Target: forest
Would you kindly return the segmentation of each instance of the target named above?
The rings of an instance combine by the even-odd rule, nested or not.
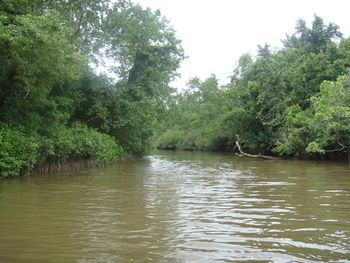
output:
[[[5,177],[29,173],[35,167],[72,162],[93,161],[103,163],[115,160],[122,154],[142,154],[150,148],[150,141],[157,117],[165,108],[165,100],[172,92],[168,84],[177,75],[176,70],[185,56],[180,42],[175,36],[175,32],[159,11],[155,12],[125,0],[112,1],[104,0],[2,0],[0,6],[0,176]],[[117,80],[110,79],[102,74],[98,75],[94,69],[105,61],[113,62],[113,73],[117,76]]]
[[[241,55],[233,71],[230,82],[220,86],[218,79],[213,75],[204,80],[194,78],[189,81],[185,90],[170,97],[165,117],[161,122],[160,127],[155,136],[155,147],[162,149],[202,150],[217,151],[236,151],[235,142],[238,138],[241,145],[248,152],[302,159],[317,159],[350,160],[350,39],[344,38],[338,26],[332,23],[326,25],[322,18],[316,15],[310,27],[301,19],[296,23],[295,32],[282,40],[283,48],[275,49],[266,44],[258,47],[257,57],[247,54]]]
[[[282,49],[275,50],[268,45],[258,46],[257,57],[243,53],[233,71],[230,83],[221,86],[214,74],[205,80],[194,78],[188,81],[187,88],[179,93],[169,85],[178,76],[177,70],[186,56],[175,31],[159,11],[152,11],[126,0],[111,1],[107,0],[1,0],[0,5],[0,178],[28,174],[38,167],[73,162],[85,162],[108,163],[123,155],[142,155],[152,148],[167,149],[222,151],[234,151],[234,142],[238,135],[242,146],[247,151],[286,156],[296,158],[335,158],[348,160],[350,151],[350,38],[344,38],[337,25],[324,23],[323,19],[315,15],[312,26],[308,27],[304,20],[297,21],[294,34],[285,36]],[[116,79],[97,73],[96,68],[110,62]]]

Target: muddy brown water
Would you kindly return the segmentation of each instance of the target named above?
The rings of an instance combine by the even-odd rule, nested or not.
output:
[[[267,161],[235,157],[231,154],[213,153],[158,151],[142,159],[113,164],[107,167],[68,173],[26,177],[0,181],[0,262],[34,262],[206,262],[350,262],[350,167],[349,163],[297,161]]]

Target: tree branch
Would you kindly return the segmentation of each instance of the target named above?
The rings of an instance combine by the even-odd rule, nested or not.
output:
[[[327,152],[329,153],[330,152],[338,152],[342,151],[346,148],[348,148],[342,144],[338,141],[338,144],[343,147],[339,148],[341,149],[326,150],[324,151]]]
[[[280,160],[280,158],[278,158],[270,156],[262,155],[260,152],[258,155],[254,155],[243,152],[239,143],[239,135],[236,135],[237,140],[236,140],[235,144],[236,144],[235,148],[237,147],[240,154],[235,153],[237,154],[236,155],[243,157],[257,158],[269,160]]]

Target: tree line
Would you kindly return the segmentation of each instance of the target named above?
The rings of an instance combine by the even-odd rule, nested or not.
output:
[[[186,90],[169,98],[166,115],[160,122],[160,128],[155,137],[155,146],[161,149],[210,150],[233,150],[237,134],[244,149],[257,152],[301,158],[328,158],[349,159],[350,147],[350,38],[344,38],[337,25],[331,23],[327,24],[316,14],[310,28],[303,19],[297,21],[294,34],[285,36],[282,49],[273,49],[268,45],[258,46],[257,56],[253,57],[249,54],[243,54],[239,59],[231,77],[231,82],[221,86],[214,75],[203,81],[195,77],[188,82]]]
[[[31,170],[34,166],[71,161],[92,160],[103,162],[114,160],[121,154],[143,154],[150,146],[150,140],[157,116],[166,107],[165,100],[172,91],[168,84],[176,75],[176,71],[184,56],[180,41],[175,37],[175,32],[159,11],[154,12],[126,0],[111,1],[107,0],[1,0],[0,5],[0,177],[16,176]],[[117,81],[96,73],[95,67],[103,62],[103,58],[109,63],[113,63],[113,72],[117,77]]]
[[[209,150],[232,150],[237,134],[243,147],[247,150],[304,158],[324,157],[335,153],[349,157],[350,147],[350,38],[344,38],[335,23],[325,24],[322,18],[316,16],[310,28],[302,19],[298,21],[294,33],[283,40],[283,48],[276,50],[267,45],[259,46],[257,56],[242,54],[228,84],[220,85],[214,74],[204,81],[197,78],[190,79],[186,89],[179,94],[168,85],[177,75],[176,71],[185,55],[174,30],[160,12],[146,9],[127,0],[2,0],[0,4],[0,178],[23,174],[38,166],[84,161],[109,162],[124,154],[143,154],[153,146],[164,149]],[[98,73],[93,69],[105,62],[110,64],[116,80]]]

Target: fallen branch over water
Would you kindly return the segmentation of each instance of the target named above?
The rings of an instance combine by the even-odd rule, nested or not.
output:
[[[257,155],[250,154],[243,152],[239,143],[239,137],[237,134],[236,137],[237,139],[235,143],[237,148],[239,152],[235,154],[241,157],[244,157],[257,158],[269,160],[280,160],[280,158],[269,156],[263,155],[260,153]]]

